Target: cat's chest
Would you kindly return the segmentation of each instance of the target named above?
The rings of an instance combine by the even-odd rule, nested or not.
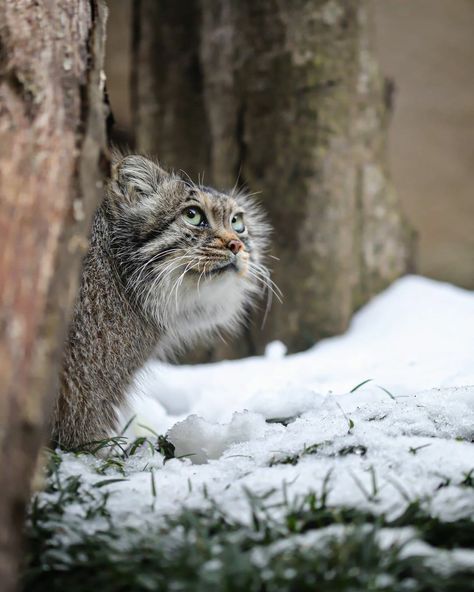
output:
[[[213,337],[220,330],[232,330],[236,328],[237,323],[243,312],[246,299],[246,293],[232,277],[200,286],[199,290],[182,291],[178,300],[171,305],[166,312],[165,330],[161,336],[158,345],[158,354],[165,359],[184,349],[188,348],[198,341],[205,341]]]

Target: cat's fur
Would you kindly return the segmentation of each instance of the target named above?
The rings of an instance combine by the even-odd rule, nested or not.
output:
[[[53,418],[53,440],[62,446],[70,448],[111,436],[116,426],[116,411],[124,402],[126,392],[136,371],[155,353],[165,359],[198,342],[206,341],[221,330],[234,332],[239,326],[244,312],[269,282],[267,269],[261,264],[270,229],[259,209],[246,195],[224,194],[207,187],[195,185],[175,174],[169,174],[149,159],[135,154],[116,158],[103,202],[96,215],[93,226],[90,250],[84,261],[80,291],[66,345],[60,381],[60,392]],[[193,227],[182,213],[189,207],[202,208],[210,226]],[[246,230],[238,234],[231,225],[231,215],[243,211]]]

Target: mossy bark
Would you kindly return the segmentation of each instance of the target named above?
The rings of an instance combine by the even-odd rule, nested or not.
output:
[[[99,0],[62,0],[55,2],[34,2],[30,0],[0,0],[0,387],[0,578],[2,591],[14,590],[23,528],[23,516],[40,447],[45,442],[46,426],[53,403],[61,348],[68,317],[75,297],[81,259],[88,246],[87,237],[91,219],[101,193],[100,158],[105,145],[102,65],[104,48],[105,8]]]
[[[169,166],[204,174],[206,181],[222,188],[232,187],[237,180],[250,191],[261,192],[260,197],[274,225],[273,254],[278,257],[273,276],[285,295],[283,305],[275,305],[263,332],[253,331],[257,351],[269,339],[282,339],[292,351],[306,348],[321,338],[344,331],[354,310],[408,269],[411,256],[411,238],[388,175],[385,148],[389,114],[386,86],[373,55],[370,4],[365,0],[298,0],[289,3],[278,0],[207,1],[193,0],[193,14],[180,38],[185,47],[177,44],[166,12],[172,4],[176,14],[180,5],[169,0],[142,0],[137,14],[136,47],[141,58],[138,69],[148,81],[148,92],[139,96],[135,106],[137,117],[153,112],[146,125],[137,128],[137,145],[156,154]],[[183,53],[193,59],[195,78],[191,78],[181,63]],[[154,4],[160,18],[146,10]],[[169,86],[170,75],[182,85]],[[153,46],[146,40],[151,34],[155,39]]]

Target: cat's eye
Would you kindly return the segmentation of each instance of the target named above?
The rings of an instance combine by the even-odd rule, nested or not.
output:
[[[234,231],[238,232],[236,233],[241,233],[245,231],[245,226],[242,213],[236,213],[238,214],[234,214],[231,218],[231,225]]]
[[[184,210],[182,215],[186,222],[192,225],[197,226],[202,226],[206,224],[206,219],[204,214],[200,208],[196,207],[189,207]]]

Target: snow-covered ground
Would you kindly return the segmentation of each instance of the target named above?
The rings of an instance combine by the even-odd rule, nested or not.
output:
[[[137,380],[133,409],[136,419],[128,434],[149,435],[148,427],[167,436],[176,448],[176,458],[164,463],[160,454],[149,458],[146,452],[128,460],[127,481],[111,485],[110,507],[120,521],[141,521],[145,507],[148,521],[152,493],[149,470],[154,467],[158,493],[154,503],[154,515],[166,514],[185,504],[196,508],[210,495],[231,513],[238,513],[248,506],[241,492],[246,488],[260,494],[275,488],[275,495],[294,495],[320,490],[327,478],[331,502],[397,513],[407,498],[431,497],[431,511],[451,520],[474,510],[474,489],[458,486],[474,467],[474,306],[474,294],[455,287],[418,277],[402,278],[356,314],[347,334],[322,341],[306,353],[286,355],[282,343],[269,344],[265,356],[198,366],[172,366],[152,361]],[[69,473],[90,471],[90,479],[101,479],[82,457],[69,459]],[[265,420],[283,420],[283,423],[269,423]]]
[[[151,361],[134,385],[133,412],[137,416],[128,430],[128,436],[150,435],[150,429],[165,435],[174,444],[176,458],[166,461],[146,446],[122,462],[123,479],[103,486],[109,493],[108,510],[114,523],[141,529],[185,508],[199,509],[214,499],[224,513],[240,521],[250,521],[248,495],[261,497],[277,515],[282,501],[325,491],[330,505],[353,508],[391,517],[400,515],[410,501],[419,500],[429,514],[445,522],[473,517],[474,504],[474,293],[416,276],[402,278],[358,312],[345,335],[324,340],[307,352],[288,356],[282,343],[269,344],[265,356],[200,366],[172,366]],[[88,486],[118,476],[114,466],[97,473],[104,459],[64,454],[61,469],[62,478],[79,474]],[[463,561],[474,565],[474,550],[463,554]]]

